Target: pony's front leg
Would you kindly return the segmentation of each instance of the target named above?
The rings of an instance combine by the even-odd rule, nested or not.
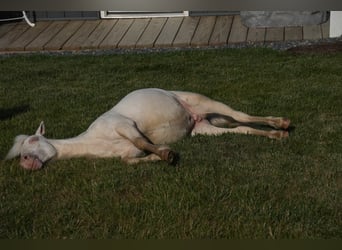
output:
[[[140,150],[148,153],[152,153],[152,156],[142,157],[141,160],[144,161],[155,161],[159,158],[159,159],[167,162],[173,165],[177,163],[178,159],[178,154],[170,149],[168,146],[162,145],[156,145],[150,142],[138,129],[133,121],[129,122],[124,122],[117,124],[116,131],[118,135],[130,141],[134,146]],[[132,156],[132,159],[126,158],[123,160],[129,163],[133,163],[138,162],[138,158]]]

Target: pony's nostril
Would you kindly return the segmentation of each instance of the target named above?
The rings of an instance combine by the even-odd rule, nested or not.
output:
[[[25,159],[23,160],[25,160],[29,159],[28,158],[27,154],[26,156],[25,154],[23,158]]]

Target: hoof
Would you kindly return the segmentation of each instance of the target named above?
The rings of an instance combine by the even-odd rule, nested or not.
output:
[[[276,131],[271,131],[268,137],[272,139],[279,139],[288,138],[289,136],[289,132],[287,131],[278,131],[274,130]]]
[[[180,158],[178,153],[171,151],[170,151],[168,155],[168,157],[167,161],[170,165],[174,166],[178,164],[179,160],[179,158]]]
[[[162,157],[161,157],[164,161],[168,162],[169,165],[176,165],[178,163],[179,159],[179,154],[171,150],[167,149],[168,150],[163,150],[161,154]]]
[[[287,131],[281,131],[281,135],[280,138],[288,138],[289,136],[289,132]]]
[[[281,128],[287,130],[289,127],[291,122],[288,118],[284,118],[281,125]]]

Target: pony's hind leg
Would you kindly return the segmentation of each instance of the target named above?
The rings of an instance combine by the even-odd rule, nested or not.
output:
[[[240,111],[236,111],[224,103],[213,100],[205,96],[195,93],[188,92],[174,91],[177,96],[188,105],[190,111],[197,114],[201,114],[205,116],[208,114],[216,114],[225,116],[230,117],[235,121],[242,123],[254,123],[258,124],[267,125],[279,129],[287,129],[290,125],[290,120],[286,118],[280,117],[266,116],[268,117],[252,116],[247,114]]]
[[[227,128],[217,127],[211,124],[210,124],[208,120],[203,120],[200,122],[196,123],[191,135],[201,134],[208,135],[220,135],[226,133],[230,133],[249,134],[254,135],[265,136],[272,139],[278,139],[287,138],[289,135],[287,131],[281,130],[261,130],[246,126],[238,126],[234,128]]]
[[[225,104],[209,99],[202,103],[201,104],[202,108],[206,110],[208,114],[212,113],[220,115],[226,116],[226,121],[228,117],[233,121],[244,124],[260,124],[270,126],[277,129],[288,129],[290,125],[290,120],[286,118],[269,116],[265,117],[257,116],[253,116],[233,109]]]

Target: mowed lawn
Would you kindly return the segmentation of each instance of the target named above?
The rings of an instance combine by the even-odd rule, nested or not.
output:
[[[297,238],[342,238],[341,220],[342,118],[342,54],[313,54],[297,55],[264,49],[221,49],[217,50],[206,50],[100,55],[32,55],[0,57],[0,159],[4,158],[17,134],[33,134],[41,121],[45,121],[47,138],[65,138],[74,136],[84,131],[95,118],[110,108],[129,92],[136,89],[150,87],[198,92],[223,102],[238,110],[254,115],[290,117],[293,126],[288,139],[276,140],[254,136],[230,134],[214,137],[201,136],[186,138],[170,146],[181,155],[180,164],[176,168],[163,163],[145,163],[129,167],[117,159],[74,159],[51,162],[41,171],[26,171],[18,166],[18,160],[2,161],[0,168],[0,238],[87,239],[91,238],[138,239],[166,239],[271,238],[280,239]]]

